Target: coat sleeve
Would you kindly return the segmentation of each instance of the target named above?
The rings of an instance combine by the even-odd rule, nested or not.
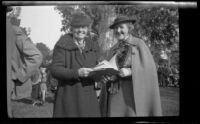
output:
[[[22,83],[24,82],[31,77],[38,67],[41,65],[43,57],[41,53],[37,48],[32,42],[30,38],[25,37],[27,36],[21,35],[19,36],[17,36],[17,40],[16,44],[19,51],[24,58],[24,68],[20,71],[17,73],[17,77]],[[23,74],[20,74],[21,73]]]
[[[70,69],[66,67],[65,66],[66,62],[65,64],[65,51],[66,53],[65,49],[64,49],[59,46],[55,46],[53,54],[53,58],[51,67],[51,71],[52,77],[53,75],[56,79],[61,80],[75,80],[79,79],[78,70],[76,69]]]

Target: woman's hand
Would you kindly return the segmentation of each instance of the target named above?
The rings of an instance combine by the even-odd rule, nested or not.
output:
[[[78,73],[80,77],[88,77],[89,73],[94,70],[90,68],[80,68],[79,70],[78,68]]]
[[[119,71],[119,76],[122,77],[126,77],[131,75],[132,74],[131,69],[132,68],[121,68]]]

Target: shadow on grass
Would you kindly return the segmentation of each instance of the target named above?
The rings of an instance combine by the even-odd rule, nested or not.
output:
[[[160,91],[161,99],[162,106],[163,116],[179,116],[179,88],[168,87],[162,88],[164,87],[160,87]]]
[[[24,98],[17,100],[13,100],[11,101],[20,102],[26,104],[33,104],[34,103],[34,99],[30,98]]]
[[[30,97],[24,98],[17,100],[11,100],[18,103],[31,104],[32,104],[37,101],[41,101],[39,97],[39,99],[36,99]],[[54,94],[50,93],[48,93],[45,98],[45,102],[52,103],[54,103]]]

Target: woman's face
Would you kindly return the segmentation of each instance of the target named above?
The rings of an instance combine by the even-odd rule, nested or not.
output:
[[[74,27],[73,26],[72,31],[74,38],[75,38],[79,40],[81,40],[85,38],[87,36],[88,28],[87,26],[77,26],[79,27]]]
[[[115,37],[119,40],[125,40],[127,38],[129,31],[128,25],[126,23],[122,23],[117,25],[116,25],[114,29],[114,33]]]

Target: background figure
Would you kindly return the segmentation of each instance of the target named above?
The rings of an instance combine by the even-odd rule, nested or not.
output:
[[[13,50],[12,68],[13,70],[13,78],[15,87],[14,87],[12,95],[12,99],[14,99],[15,100],[24,98],[29,97],[31,96],[32,86],[31,77],[35,72],[36,70],[40,65],[42,61],[42,55],[40,52],[32,42],[23,32],[20,28],[21,27],[13,26],[14,29],[16,33],[17,38],[16,42],[16,46]]]
[[[45,103],[45,100],[47,92],[47,83],[46,85],[47,79],[46,68],[39,67],[41,68],[37,70],[38,73],[35,74],[39,74],[39,77],[36,83],[38,83],[33,85],[32,96],[33,97],[35,101],[34,101],[33,105],[37,104],[42,105]]]
[[[115,78],[111,78],[108,76],[103,79],[107,86],[104,86],[101,92],[100,101],[101,110],[102,116],[111,117],[123,117],[146,116],[161,116],[162,114],[158,81],[156,67],[152,56],[149,49],[141,39],[132,36],[130,32],[136,20],[134,19],[130,19],[124,16],[119,16],[114,21],[114,23],[109,27],[114,30],[115,37],[117,38],[118,42],[109,50],[108,55],[106,59],[109,60],[114,57],[116,57],[116,62],[118,66],[119,70],[119,75]],[[111,82],[109,86],[109,82]]]
[[[92,67],[94,67],[97,63],[98,58],[96,46],[97,44],[93,42],[91,38],[88,34],[89,25],[91,24],[91,19],[87,16],[82,13],[76,13],[72,16],[71,27],[72,34],[66,34],[59,39],[54,48],[52,65],[51,66],[51,72],[53,76],[58,80],[58,84],[55,101],[54,108],[53,117],[100,117],[100,113],[99,106],[96,94],[94,87],[95,82],[88,77],[89,73],[92,71]]]
[[[167,65],[165,64],[163,68],[163,74],[164,78],[163,87],[167,87],[169,83],[168,76],[169,78],[169,70]]]
[[[46,68],[40,68],[41,73],[42,77],[40,85],[40,89],[41,99],[43,103],[45,102],[45,98],[47,91],[47,86],[46,81],[47,83],[47,77]]]
[[[163,65],[161,65],[160,68],[160,74],[161,72],[160,77],[161,81],[160,79],[160,84],[163,88],[165,85],[165,80],[166,82],[165,77],[165,70],[164,72],[165,69]]]
[[[161,74],[162,74],[161,70],[161,66],[159,64],[158,67],[157,71],[158,77],[158,81],[160,87],[161,85]]]
[[[33,99],[38,100],[39,100],[40,96],[39,94],[40,90],[40,85],[42,77],[41,72],[40,74],[40,69],[38,68],[36,72],[34,72],[36,73],[32,75],[31,79],[33,83],[32,84],[32,94],[31,94]]]
[[[35,72],[36,70],[40,65],[42,61],[42,55],[40,52],[32,42],[24,33],[21,29],[20,27],[13,25],[10,24],[10,18],[7,18],[7,39],[7,54],[8,58],[7,59],[7,63],[9,67],[7,68],[8,76],[7,82],[8,86],[8,102],[8,106],[10,106],[10,99],[14,101],[20,101],[25,98],[30,98],[31,96],[32,86],[31,77]],[[10,117],[11,117],[10,112],[15,110],[15,106],[14,108],[13,106],[11,111],[10,107],[8,112]],[[12,117],[14,116],[13,114]]]

